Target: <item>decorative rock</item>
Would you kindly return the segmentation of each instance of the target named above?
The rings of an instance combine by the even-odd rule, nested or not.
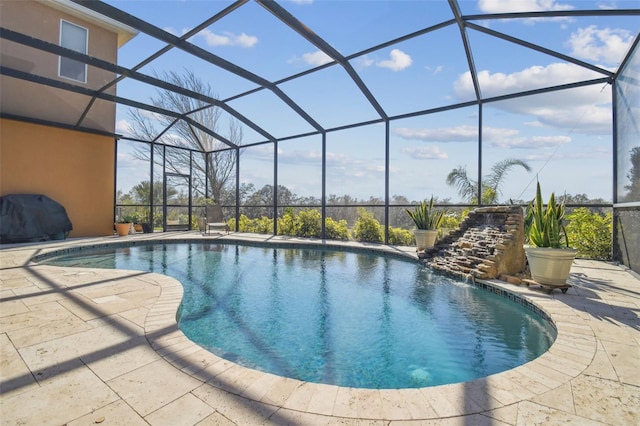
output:
[[[503,274],[498,277],[499,280],[513,284],[517,285],[521,285],[522,281],[519,277]]]
[[[444,238],[437,242],[436,246],[420,257],[430,266],[434,269],[445,271],[460,276],[460,271],[482,279],[491,279],[503,275],[509,276],[525,270],[525,257],[523,247],[524,237],[523,228],[522,211],[521,207],[492,206],[478,208],[470,212],[458,229],[451,232]]]

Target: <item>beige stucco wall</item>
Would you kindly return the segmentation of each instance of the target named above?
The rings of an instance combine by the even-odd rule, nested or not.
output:
[[[110,137],[4,119],[0,119],[0,195],[20,193],[43,194],[62,204],[65,208],[74,227],[69,237],[113,235],[115,140]]]
[[[84,120],[79,123],[80,118],[91,100],[90,96],[67,92],[11,77],[2,76],[0,82],[2,93],[0,100],[0,110],[5,113],[74,125],[110,132],[115,131],[115,107],[112,103],[101,101],[95,103]],[[28,0],[0,1],[0,24],[5,28],[54,44],[59,45],[60,29],[60,21],[63,19],[88,29],[88,55],[113,63],[117,63],[117,34],[93,23],[68,14],[39,2]],[[99,89],[116,77],[114,73],[89,66],[87,72],[87,82],[83,83],[58,77],[58,56],[0,38],[0,63],[7,67],[93,90]],[[115,94],[115,86],[107,89],[106,93]]]

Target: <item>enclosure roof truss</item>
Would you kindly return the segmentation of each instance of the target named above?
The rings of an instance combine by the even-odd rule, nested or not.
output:
[[[235,142],[193,119],[190,115],[204,108],[220,108],[264,138],[263,143],[269,143],[392,120],[427,114],[519,97],[594,84],[609,83],[615,80],[617,73],[529,41],[488,28],[482,22],[494,20],[540,18],[617,16],[640,16],[640,9],[590,10],[568,10],[512,13],[464,14],[457,0],[448,0],[451,17],[423,28],[371,46],[350,55],[342,55],[337,48],[314,32],[303,22],[274,0],[255,0],[258,4],[286,26],[331,58],[331,62],[272,81],[196,45],[188,41],[191,37],[224,17],[229,16],[248,4],[250,0],[238,0],[194,27],[179,37],[148,22],[101,1],[89,0],[70,0],[74,3],[161,42],[164,46],[131,68],[112,63],[4,28],[0,28],[0,38],[84,63],[113,73],[117,76],[98,90],[92,90],[74,83],[48,78],[2,65],[0,71],[2,75],[88,96],[90,100],[74,127],[82,130],[85,117],[98,99],[172,117],[173,124],[161,131],[156,141],[177,122],[181,120],[213,137],[232,149],[241,148]],[[475,92],[475,100],[393,115],[385,111],[376,94],[365,82],[350,61],[376,51],[453,25],[457,26]],[[598,73],[603,77],[569,84],[563,84],[501,96],[483,97],[478,79],[473,50],[467,38],[470,30],[539,52]],[[340,67],[375,112],[376,118],[339,126],[323,126],[319,120],[292,99],[280,86],[286,83],[335,66]],[[220,100],[141,72],[139,70],[174,49],[178,49],[253,84],[257,87]],[[262,90],[268,90],[309,125],[312,130],[278,137],[270,129],[258,124],[242,112],[229,105],[230,101],[239,99]],[[201,102],[202,106],[186,113],[170,110],[122,96],[110,95],[106,90],[125,79],[129,79],[151,86],[159,91],[169,91]],[[7,117],[28,119],[30,117],[16,117],[11,114],[3,113]],[[636,45],[640,36],[636,33],[634,45]],[[61,123],[49,123],[54,125],[69,126]],[[622,68],[626,59],[616,69]]]

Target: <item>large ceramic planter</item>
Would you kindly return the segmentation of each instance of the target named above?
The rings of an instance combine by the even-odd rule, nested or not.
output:
[[[438,232],[437,230],[427,230],[415,229],[414,233],[416,241],[417,250],[422,251],[428,248],[433,247],[437,236]]]
[[[569,275],[572,263],[577,253],[577,249],[565,248],[553,248],[525,246],[525,251],[532,277],[532,279],[538,283],[550,286],[564,286]]]
[[[115,225],[118,236],[125,236],[129,234],[132,224],[130,223],[116,223]]]

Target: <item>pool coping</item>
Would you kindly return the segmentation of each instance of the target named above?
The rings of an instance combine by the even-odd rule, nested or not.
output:
[[[413,389],[370,389],[354,388],[308,382],[278,376],[238,365],[215,355],[188,339],[177,326],[176,315],[183,293],[182,284],[173,278],[159,274],[160,294],[148,313],[144,323],[145,336],[152,348],[165,360],[185,374],[220,390],[269,406],[307,413],[351,419],[380,420],[430,420],[488,412],[539,396],[563,385],[581,374],[591,364],[596,352],[596,335],[571,308],[548,294],[496,280],[476,280],[476,284],[488,286],[492,289],[514,295],[547,315],[555,325],[558,335],[549,350],[539,357],[516,368],[468,382]],[[245,234],[205,238],[198,234],[192,236],[178,235],[159,238],[98,241],[79,241],[71,247],[62,248],[58,247],[45,248],[33,259],[40,259],[54,252],[71,252],[84,249],[149,244],[191,242],[199,243],[216,242],[315,248],[319,245],[333,249],[373,252],[416,259],[415,249],[359,243],[315,240],[286,237],[259,237]]]

